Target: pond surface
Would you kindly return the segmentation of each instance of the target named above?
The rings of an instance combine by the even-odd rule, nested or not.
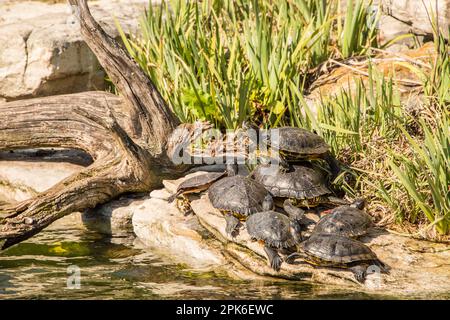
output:
[[[233,299],[237,298],[254,299],[334,299],[338,298],[351,299],[390,298],[393,297],[371,296],[365,294],[338,291],[321,286],[313,286],[302,282],[293,283],[269,281],[248,281],[236,280],[215,272],[192,270],[189,267],[171,262],[165,258],[156,255],[147,249],[135,249],[132,237],[111,237],[65,224],[58,227],[53,226],[27,241],[15,246],[0,254],[0,299],[213,299]],[[68,289],[68,266],[78,266],[80,271],[80,288]]]

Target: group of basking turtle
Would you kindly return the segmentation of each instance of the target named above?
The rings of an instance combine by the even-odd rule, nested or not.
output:
[[[201,192],[207,190],[210,203],[222,213],[226,222],[226,233],[233,237],[237,235],[244,221],[248,233],[254,240],[262,243],[270,265],[274,270],[279,271],[283,262],[294,264],[297,258],[314,266],[348,268],[353,272],[357,281],[364,282],[367,268],[372,265],[377,266],[381,272],[388,272],[388,266],[381,262],[371,249],[356,239],[366,233],[373,224],[370,216],[363,211],[366,202],[360,198],[351,203],[333,196],[329,188],[325,172],[312,165],[313,159],[323,159],[328,163],[333,175],[339,168],[336,160],[331,156],[328,145],[319,135],[300,128],[284,127],[277,129],[279,137],[277,146],[269,146],[280,153],[281,160],[280,165],[275,168],[269,165],[260,164],[247,176],[238,175],[231,165],[226,172],[215,172],[203,174],[186,180],[179,185],[176,192],[168,201],[178,200],[179,206],[186,209],[190,207],[184,194]],[[333,206],[332,210],[318,221],[308,238],[303,237],[306,221],[304,208],[312,208],[320,205]]]

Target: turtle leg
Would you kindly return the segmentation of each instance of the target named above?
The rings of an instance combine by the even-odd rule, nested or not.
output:
[[[278,250],[278,251],[283,257],[283,261],[289,264],[293,264],[294,260],[292,259],[288,259],[294,252],[295,254],[297,249],[296,246],[292,246],[294,247],[287,248],[283,248]]]
[[[167,200],[170,204],[171,203],[183,192],[179,191],[177,192],[176,193],[171,195]]]
[[[304,216],[305,211],[293,205],[291,200],[290,199],[286,199],[283,204],[283,208],[289,216],[292,219],[298,222],[302,220]]]
[[[295,252],[296,252],[296,246],[292,246],[294,247],[284,248],[277,249],[279,250],[277,251],[283,255],[286,255],[287,256]]]
[[[238,171],[238,165],[234,163],[228,163],[226,166],[226,172],[228,176],[233,176],[237,175]]]
[[[364,283],[366,277],[367,267],[366,265],[357,265],[350,268],[350,269],[354,275],[357,281],[361,283]]]
[[[180,200],[179,198],[176,203],[177,204],[177,208],[182,212],[184,216],[187,216],[193,212],[192,208],[191,208],[189,200],[183,195]]]
[[[239,219],[235,217],[231,214],[226,214],[225,216],[226,226],[225,230],[227,234],[233,236],[231,237],[235,237],[238,233],[238,227],[240,224],[240,223]]]
[[[264,250],[268,258],[271,268],[275,270],[275,271],[279,271],[281,267],[281,265],[283,261],[279,254],[278,254],[277,250],[267,245],[265,245],[264,248]]]
[[[273,198],[269,192],[265,197],[262,204],[262,208],[264,211],[268,211],[273,209],[274,207],[274,202]]]
[[[280,171],[284,173],[289,172],[290,168],[290,166],[288,162],[282,157],[280,157],[279,160],[279,165]]]

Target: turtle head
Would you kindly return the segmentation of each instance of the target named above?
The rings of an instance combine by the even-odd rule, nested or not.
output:
[[[352,207],[356,208],[360,210],[364,209],[364,208],[366,204],[366,200],[363,198],[359,198],[355,199],[351,205],[351,207]]]
[[[264,211],[268,211],[273,209],[274,208],[274,204],[273,197],[268,193],[265,197],[262,204],[262,208]]]

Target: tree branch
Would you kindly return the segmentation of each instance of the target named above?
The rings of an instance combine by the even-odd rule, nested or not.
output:
[[[139,144],[146,147],[154,156],[162,153],[168,138],[179,123],[177,118],[167,105],[155,86],[149,78],[128,54],[113,38],[108,35],[94,19],[91,14],[87,5],[86,0],[69,0],[69,3],[77,8],[76,12],[78,12],[82,34],[86,42],[95,54],[108,75],[124,97],[128,104],[128,114],[130,115],[133,126],[130,132],[130,136],[134,139],[139,140]]]

